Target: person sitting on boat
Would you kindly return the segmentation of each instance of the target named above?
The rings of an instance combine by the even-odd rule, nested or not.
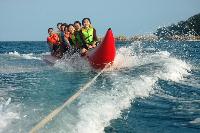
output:
[[[69,24],[68,26],[69,36],[69,40],[70,46],[74,49],[78,47],[77,45],[77,41],[75,35],[75,29],[73,25],[74,24]]]
[[[70,34],[69,37],[69,41],[71,46],[73,50],[72,53],[73,53],[81,51],[79,50],[82,49],[83,44],[83,40],[80,35],[81,34],[76,33],[75,29],[73,24],[69,24],[68,26],[68,30]]]
[[[81,24],[80,21],[75,21],[74,23],[74,27],[76,32],[80,31],[82,27],[81,28]]]
[[[61,27],[62,23],[57,23],[57,29],[56,33],[59,35],[61,31]]]
[[[81,29],[82,28],[81,25],[80,21],[75,21],[74,23],[75,33],[74,33],[78,44],[78,48],[81,49],[82,49],[84,44],[83,45],[83,41]]]
[[[65,37],[65,27],[67,27],[67,25],[66,24],[62,24],[61,27],[61,31],[59,35],[60,39],[61,47],[61,54],[64,55],[62,54],[69,50],[70,46],[68,39]]]
[[[53,32],[53,28],[49,28],[48,31],[49,36],[47,38],[47,42],[49,45],[52,57],[53,56],[58,56],[59,54],[59,50],[60,46],[59,37],[56,33]]]
[[[86,53],[88,49],[90,49],[96,47],[98,39],[97,38],[96,32],[95,28],[92,27],[91,22],[89,18],[84,18],[82,21],[83,28],[82,26],[81,31],[81,35],[83,39],[83,44],[85,44],[83,47],[82,51],[81,49],[81,54]]]
[[[68,26],[69,25],[65,26],[64,31],[65,36],[65,40],[68,41],[68,45],[69,43],[68,39],[69,41],[69,36],[70,34],[68,30]]]

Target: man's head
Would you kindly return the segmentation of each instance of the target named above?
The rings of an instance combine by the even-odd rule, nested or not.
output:
[[[62,24],[60,27],[61,31],[64,31],[66,26],[66,24]]]
[[[61,27],[62,23],[57,23],[57,27],[60,31],[61,29]]]
[[[81,25],[80,21],[75,21],[74,23],[74,27],[76,31],[79,31],[81,29]]]
[[[48,28],[48,34],[51,35],[53,34],[53,28]]]
[[[73,34],[75,30],[74,26],[72,25],[74,24],[69,24],[68,27],[68,31]]]
[[[64,24],[67,28],[68,24],[67,23],[63,23],[63,26]]]

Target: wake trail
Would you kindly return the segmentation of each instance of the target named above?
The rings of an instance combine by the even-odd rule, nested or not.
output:
[[[110,64],[107,64],[104,69],[103,69],[91,80],[87,83],[77,92],[72,96],[61,106],[57,108],[53,111],[47,116],[42,120],[33,128],[28,132],[30,133],[34,133],[38,131],[39,129],[43,127],[49,122],[57,115],[68,105],[80,96],[87,88],[91,86],[91,85],[104,71],[104,70],[110,66]]]
[[[65,113],[62,113],[61,116],[52,123],[53,127],[50,131],[43,131],[46,132],[56,132],[58,128],[60,133],[66,131],[73,133],[86,133],[90,132],[97,133],[103,133],[105,128],[111,124],[111,120],[116,119],[121,117],[123,111],[131,107],[131,103],[133,103],[136,98],[144,98],[149,96],[154,93],[155,88],[159,88],[157,82],[159,79],[166,80],[170,80],[176,82],[184,79],[184,77],[190,75],[191,66],[184,61],[171,57],[167,51],[159,51],[152,53],[141,53],[137,54],[133,53],[134,49],[131,45],[130,47],[123,47],[118,49],[116,59],[114,65],[110,68],[103,74],[103,78],[98,80],[95,85],[90,86],[90,89],[82,95],[77,99],[78,101],[71,106],[71,109],[65,110]]]

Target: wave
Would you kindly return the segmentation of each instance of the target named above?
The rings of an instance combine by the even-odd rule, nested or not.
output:
[[[44,66],[41,64],[43,59],[43,55],[47,55],[51,53],[47,52],[39,54],[30,53],[26,54],[20,54],[19,52],[13,51],[15,52],[10,52],[2,54],[0,54],[0,58],[2,65],[0,65],[0,73],[8,74],[15,73],[33,72],[35,72],[43,70],[49,69],[48,65]],[[25,61],[23,60],[24,58],[25,60]]]
[[[14,121],[20,119],[20,117],[19,113],[18,113],[15,111],[17,107],[17,105],[15,105],[11,104],[11,98],[9,98],[6,100],[2,97],[1,96],[0,103],[0,132],[5,132],[4,129],[10,125],[8,124],[10,124]]]
[[[186,62],[171,56],[169,52],[165,51],[161,51],[153,53],[133,53],[135,46],[128,47],[122,47],[117,50],[117,56],[114,65],[108,71],[103,74],[102,78],[100,77],[98,81],[88,89],[88,91],[81,95],[77,102],[72,105],[62,113],[58,119],[56,119],[50,131],[44,131],[47,132],[58,132],[58,128],[60,133],[66,131],[74,133],[86,133],[90,132],[95,133],[103,133],[105,128],[111,124],[111,120],[116,119],[122,117],[123,111],[130,108],[132,103],[134,103],[135,98],[144,98],[149,96],[154,93],[155,88],[159,87],[157,83],[158,79],[169,80],[174,82],[178,82],[186,76],[190,75],[191,65],[186,63]],[[119,71],[112,71],[117,70]]]
[[[81,58],[79,53],[76,53],[72,55],[65,54],[63,58],[62,59],[57,61],[54,65],[54,67],[62,69],[63,71],[70,72],[80,72],[82,71],[87,72],[91,71],[92,68],[90,66],[88,62],[87,60],[86,62],[85,58],[84,60],[82,56]]]
[[[190,124],[196,125],[200,125],[200,118],[195,118],[194,120],[190,121]]]
[[[79,104],[82,106],[79,111],[80,121],[76,125],[74,130],[73,128],[73,132],[80,132],[85,133],[90,131],[99,133],[104,131],[105,127],[110,125],[110,120],[119,118],[123,110],[128,109],[131,105],[135,98],[139,97],[141,98],[148,97],[150,93],[153,93],[153,89],[156,85],[156,82],[159,78],[167,80],[177,81],[182,79],[183,75],[188,74],[187,71],[189,70],[188,67],[184,67],[185,63],[181,61],[171,58],[161,59],[163,55],[158,56],[156,53],[152,58],[150,62],[159,63],[164,63],[161,69],[153,70],[153,74],[143,74],[136,77],[127,76],[123,75],[119,75],[111,76],[112,81],[113,79],[113,85],[112,90],[105,92],[99,92],[101,91],[91,93],[81,97]],[[149,55],[148,58],[142,60],[148,62],[149,62]],[[177,67],[173,68],[175,63]],[[91,123],[92,120],[95,123]],[[184,66],[180,68],[179,66]],[[156,57],[160,57],[159,59]],[[87,127],[84,126],[87,125]]]
[[[32,60],[30,59],[38,60],[42,60],[42,58],[40,57],[36,57],[35,54],[31,53],[27,54],[20,54],[19,52],[15,51],[13,52],[11,52],[7,53],[7,55],[20,58],[27,59]]]

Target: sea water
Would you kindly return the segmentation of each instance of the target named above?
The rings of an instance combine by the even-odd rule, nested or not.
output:
[[[43,128],[38,131],[42,133],[161,133],[172,133],[176,132],[189,133],[200,133],[200,42],[196,41],[159,41],[157,42],[133,42],[129,44],[117,44],[117,54],[113,66],[100,75],[92,85],[58,115]],[[87,62],[75,54],[71,57],[65,56],[65,58],[53,65],[47,64],[43,59],[44,55],[50,54],[46,42],[0,42],[0,133],[26,133],[30,130],[41,120],[56,108],[60,106],[90,80],[97,75],[98,71],[94,71]]]

